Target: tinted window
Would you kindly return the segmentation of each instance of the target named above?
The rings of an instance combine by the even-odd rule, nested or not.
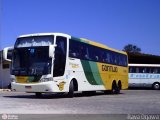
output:
[[[133,66],[129,67],[129,72],[132,73],[153,73],[157,74],[160,73],[160,68],[158,67],[131,67]]]
[[[80,51],[80,46],[79,42],[73,41],[75,40],[70,40],[70,44],[69,49],[70,47],[69,52],[69,56],[75,58],[80,58],[80,53],[79,49]]]
[[[101,48],[94,46],[81,42],[74,40],[71,39],[70,41],[69,52],[69,57],[77,58],[85,60],[91,60],[91,61],[107,63],[117,65],[123,66],[127,66],[127,56],[122,54],[121,54],[111,51]]]
[[[129,67],[131,68],[130,72],[133,73],[137,72],[136,71],[136,67]]]

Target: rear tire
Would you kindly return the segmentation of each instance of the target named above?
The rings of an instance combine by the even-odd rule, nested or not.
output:
[[[71,98],[74,96],[74,87],[73,80],[70,82],[69,91],[67,95],[70,99]]]
[[[115,94],[119,94],[120,92],[120,87],[116,85],[118,84],[114,83],[113,82],[112,89],[112,93]]]
[[[154,90],[159,90],[160,88],[160,84],[158,83],[154,83],[152,86]]]

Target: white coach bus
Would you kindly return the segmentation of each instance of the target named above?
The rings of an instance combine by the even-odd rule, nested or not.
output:
[[[13,55],[12,68],[11,73],[15,76],[15,80],[12,83],[12,90],[16,91],[29,92],[36,93],[36,96],[41,96],[41,93],[54,92],[67,92],[69,97],[73,97],[74,91],[89,91],[104,90],[102,91],[110,90],[114,93],[119,93],[121,89],[128,89],[128,60],[127,53],[125,52],[113,49],[106,46],[86,39],[78,38],[65,34],[61,33],[41,33],[37,34],[24,35],[17,38],[14,48]]]
[[[160,65],[156,64],[129,64],[129,87],[148,87],[152,88],[156,90],[160,89]]]
[[[4,48],[4,49],[0,51],[0,87],[1,89],[10,88],[11,81],[10,70],[10,66],[12,57],[12,53],[13,47],[8,47]]]

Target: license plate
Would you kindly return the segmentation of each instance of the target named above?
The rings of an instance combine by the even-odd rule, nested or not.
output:
[[[29,86],[25,86],[26,89],[31,89],[33,87]]]

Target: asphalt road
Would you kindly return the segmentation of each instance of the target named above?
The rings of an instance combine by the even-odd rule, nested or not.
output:
[[[159,114],[160,112],[160,91],[158,90],[122,90],[120,95],[115,95],[99,93],[93,96],[84,96],[83,94],[79,93],[75,94],[75,98],[66,98],[65,96],[61,95],[49,94],[51,95],[45,95],[41,98],[36,98],[33,93],[11,92],[0,92],[0,114],[8,113],[11,114]]]

